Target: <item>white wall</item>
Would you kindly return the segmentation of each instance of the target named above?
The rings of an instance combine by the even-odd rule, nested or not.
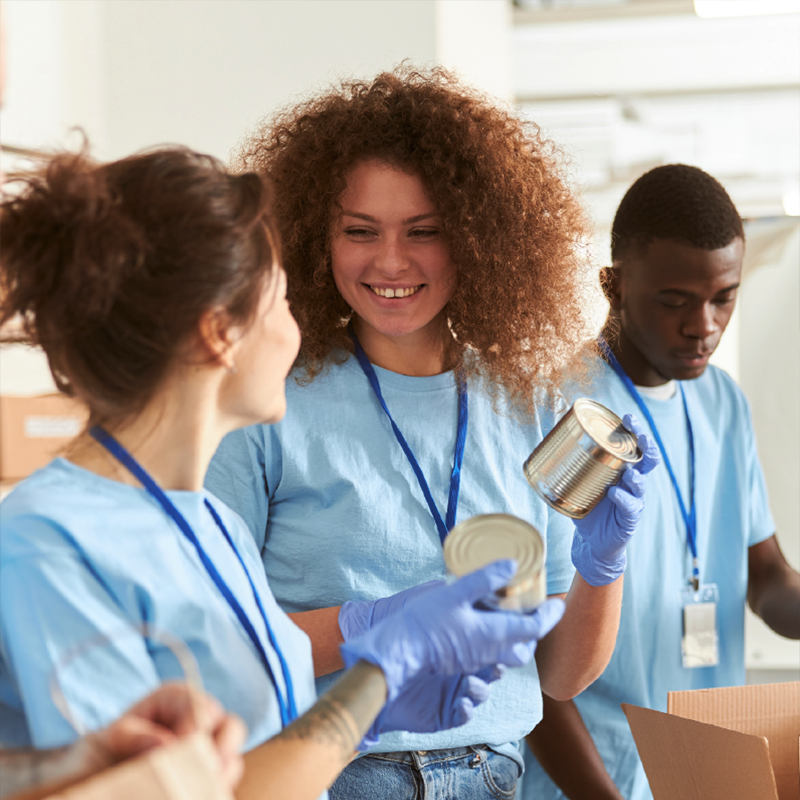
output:
[[[512,3],[506,0],[443,0],[436,0],[437,61],[447,67],[455,70],[467,81],[498,97],[511,100],[513,96],[513,74]]]
[[[740,297],[740,384],[751,404],[759,451],[768,487],[779,542],[789,562],[796,570],[800,568],[800,420],[800,219],[749,224],[746,243],[745,274]],[[746,659],[748,668],[800,668],[800,643],[778,637],[753,615],[748,613],[746,632]]]
[[[277,108],[345,76],[370,76],[405,59],[417,64],[444,63],[483,88],[502,97],[511,97],[511,10],[507,0],[173,0],[4,0],[8,33],[8,92],[2,115],[4,143],[35,148],[63,143],[69,127],[83,126],[100,158],[116,158],[146,146],[178,142],[225,159],[249,127]]]
[[[35,148],[45,148],[63,145],[67,130],[78,125],[83,126],[97,138],[103,138],[102,94],[99,90],[98,78],[102,70],[98,60],[100,36],[98,26],[99,0],[83,0],[77,4],[55,0],[38,0],[31,2],[4,0],[2,5],[5,30],[6,82],[1,114],[3,143]]]
[[[272,0],[257,2],[250,0],[161,0],[143,3],[138,0],[117,0],[102,5],[104,62],[106,72],[109,143],[115,156],[158,142],[171,140],[224,158],[246,130],[262,116],[314,88],[321,87],[342,75],[369,76],[405,58],[423,64],[435,59],[435,7],[434,0],[365,2],[361,0]]]

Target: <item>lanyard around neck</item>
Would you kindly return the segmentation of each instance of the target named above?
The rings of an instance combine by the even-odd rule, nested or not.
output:
[[[687,542],[693,558],[692,583],[696,592],[699,588],[699,562],[697,550],[697,533],[695,491],[695,455],[693,431],[684,389],[682,382],[678,380],[686,420],[690,458],[690,480],[689,493],[690,507],[688,511],[680,490],[672,465],[654,420],[644,401],[630,378],[621,366],[605,340],[601,337],[599,344],[610,365],[630,394],[646,419],[660,450],[678,500],[679,505],[686,528]]]
[[[286,698],[284,698],[262,643],[247,615],[203,548],[190,525],[154,480],[124,447],[100,426],[90,428],[90,435],[109,452],[138,479],[148,492],[163,508],[194,547],[207,572],[234,612],[257,650],[275,690],[279,705],[282,726],[285,727],[297,717],[292,681],[286,662],[278,646],[259,596],[249,573],[225,526],[207,498],[204,502],[216,524],[233,550],[246,575],[264,623],[270,643],[280,662],[286,689]]]
[[[459,403],[457,431],[446,518],[444,523],[434,501],[425,477],[412,451],[392,417],[383,397],[378,379],[373,367],[366,356],[354,330],[350,327],[349,332],[354,344],[356,357],[391,425],[396,438],[407,458],[415,474],[434,520],[442,545],[455,523],[460,487],[460,481],[468,424],[468,396],[466,383],[461,375],[457,375],[457,382]]]

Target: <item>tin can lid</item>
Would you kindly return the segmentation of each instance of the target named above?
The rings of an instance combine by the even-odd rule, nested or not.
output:
[[[487,514],[473,517],[455,526],[444,541],[444,558],[448,571],[458,578],[499,559],[512,558],[518,562],[518,571],[510,583],[510,587],[536,576],[544,567],[544,545],[541,535],[532,525],[514,516],[505,514]]]
[[[583,429],[596,443],[609,452],[625,461],[635,462],[640,460],[642,455],[638,448],[638,443],[636,437],[624,427],[621,419],[606,407],[587,398],[581,398],[576,400],[573,407],[576,418]]]

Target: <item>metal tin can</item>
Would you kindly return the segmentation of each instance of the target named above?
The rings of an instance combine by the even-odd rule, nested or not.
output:
[[[535,491],[554,509],[572,518],[579,519],[585,517],[602,499],[610,487],[619,482],[625,469],[641,460],[643,455],[639,449],[636,437],[624,427],[619,417],[601,404],[586,398],[575,400],[572,407],[537,447],[525,462],[523,468],[528,481]]]
[[[519,518],[505,514],[487,514],[473,517],[455,526],[448,535],[444,544],[444,558],[448,571],[456,577],[461,577],[499,559],[512,558],[518,562],[517,573],[508,585],[497,592],[495,597],[485,599],[483,606],[524,613],[532,611],[546,599],[545,549],[542,537],[533,526]]]

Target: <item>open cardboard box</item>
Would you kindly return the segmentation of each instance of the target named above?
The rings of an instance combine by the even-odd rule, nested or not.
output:
[[[800,681],[795,682],[677,692],[668,694],[668,714],[622,703],[655,800],[800,800]]]

